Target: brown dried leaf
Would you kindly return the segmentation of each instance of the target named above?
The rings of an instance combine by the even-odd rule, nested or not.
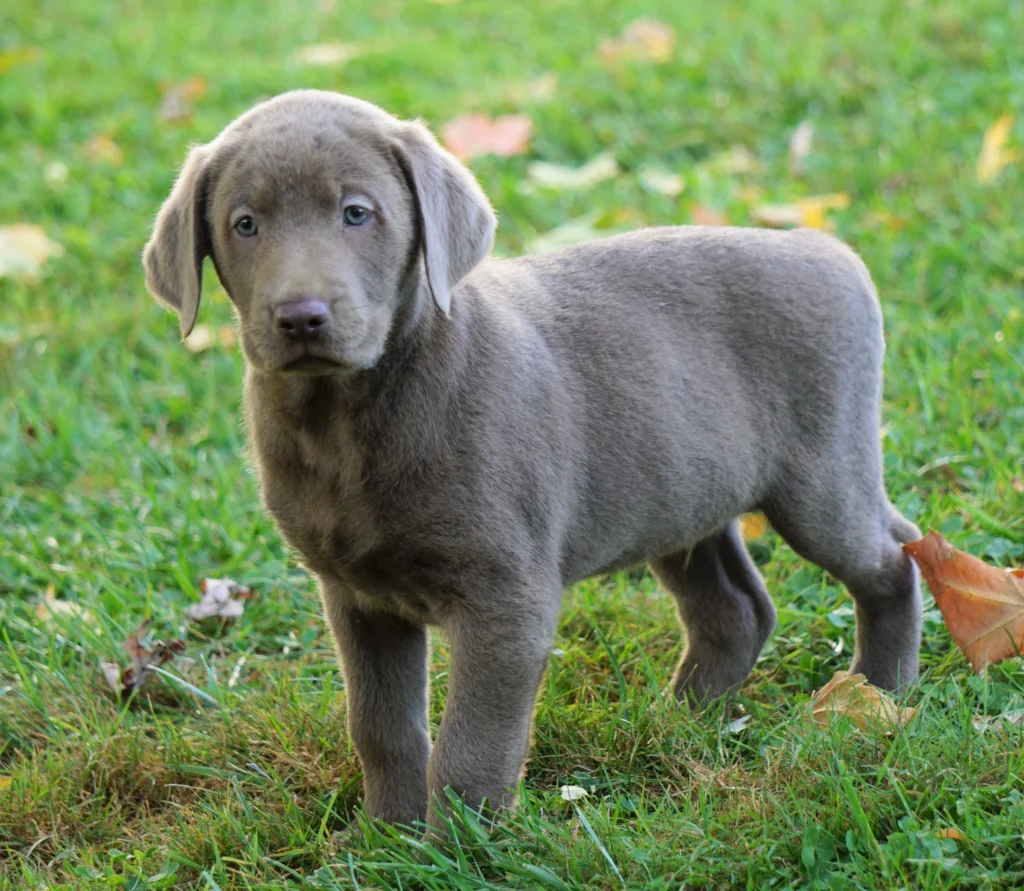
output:
[[[964,837],[962,832],[955,827],[945,827],[936,831],[935,836],[941,839],[948,839],[956,841],[962,840]]]
[[[185,649],[185,641],[178,639],[165,642],[159,640],[152,642],[152,647],[147,647],[143,642],[150,623],[147,619],[139,627],[123,644],[125,650],[131,659],[131,664],[121,670],[116,663],[100,662],[101,669],[109,686],[122,699],[126,699],[134,692],[141,688],[151,673],[153,669],[171,660]]]
[[[661,63],[671,59],[674,42],[674,32],[666,25],[656,20],[648,18],[640,18],[628,24],[619,38],[602,40],[597,51],[604,62],[611,63],[627,58],[648,60]]]
[[[932,531],[918,541],[902,545],[904,550],[916,561],[933,594],[952,637],[979,673],[986,664],[999,662],[1024,652],[1024,569],[1001,570],[955,548],[939,534]]]
[[[163,97],[159,108],[158,115],[161,120],[167,122],[179,122],[189,118],[193,114],[195,101],[205,95],[208,90],[208,84],[205,78],[201,76],[193,76],[183,81],[162,86]]]
[[[15,224],[7,226],[0,226],[0,277],[9,276],[35,277],[43,263],[51,257],[60,257],[64,252],[64,248],[48,238],[41,227],[29,224]]]
[[[847,716],[859,727],[864,728],[872,723],[879,722],[892,726],[905,726],[916,713],[916,709],[898,707],[887,693],[867,683],[865,675],[838,671],[824,687],[813,695],[811,703],[813,720],[820,724],[826,724],[835,716]]]
[[[255,598],[255,594],[247,587],[241,585],[231,579],[202,578],[200,585],[202,596],[201,600],[187,609],[187,618],[191,621],[197,621],[215,616],[225,619],[239,618],[243,614],[244,606],[240,601]]]
[[[1005,145],[1009,138],[1014,118],[1012,114],[1004,114],[989,127],[983,137],[983,144],[976,165],[976,175],[979,183],[984,184],[992,182],[1006,166],[1020,160],[1022,154],[1016,149],[1006,149]]]
[[[494,154],[507,157],[522,154],[527,151],[532,130],[532,120],[526,115],[509,115],[491,119],[487,114],[478,113],[460,116],[445,124],[442,130],[442,138],[445,148],[464,162],[483,155]]]

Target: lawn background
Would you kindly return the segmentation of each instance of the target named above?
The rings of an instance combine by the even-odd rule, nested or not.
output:
[[[359,769],[343,729],[344,692],[313,589],[262,512],[245,461],[238,411],[241,360],[235,347],[191,353],[177,343],[176,322],[146,295],[138,255],[189,143],[207,140],[257,100],[297,86],[343,90],[438,127],[461,112],[529,113],[535,126],[528,156],[478,159],[472,166],[501,216],[497,251],[517,254],[539,234],[585,214],[607,229],[683,223],[711,209],[737,225],[751,222],[752,203],[843,191],[852,201],[829,218],[874,271],[889,332],[884,413],[887,484],[906,516],[997,565],[1024,564],[1024,198],[1019,162],[985,185],[974,174],[984,131],[1005,112],[1018,114],[1010,145],[1024,143],[1024,4],[1015,0],[814,2],[398,2],[394,0],[180,3],[6,0],[0,13],[0,224],[36,223],[65,248],[37,281],[0,281],[0,887],[97,888],[488,888],[1014,887],[1024,883],[1023,726],[998,721],[981,734],[971,717],[1024,707],[1024,676],[1016,659],[978,679],[953,647],[929,596],[921,682],[908,697],[920,714],[894,737],[841,724],[818,732],[802,725],[808,695],[849,662],[853,640],[851,600],[835,583],[768,534],[751,545],[779,608],[780,624],[748,684],[736,699],[697,716],[660,698],[681,646],[670,601],[643,570],[584,583],[568,594],[555,655],[541,692],[522,811],[491,835],[469,827],[455,850],[437,851],[392,831],[354,842],[334,835],[358,808]],[[131,707],[118,707],[104,685],[97,662],[124,658],[120,642],[147,616],[157,636],[175,636],[202,576],[230,575],[259,592],[233,627],[188,629],[188,652]],[[530,159],[580,165],[604,150],[613,153],[625,173],[582,193],[520,190]],[[669,24],[677,37],[670,61],[603,64],[597,46],[642,14]],[[363,50],[343,67],[301,67],[292,56],[302,46],[336,40]],[[207,85],[186,120],[161,119],[162,91],[197,76]],[[647,163],[683,174],[688,187],[675,199],[645,190],[636,172]],[[789,171],[788,139],[804,119],[816,127],[803,178]],[[217,328],[232,321],[227,297],[210,274],[200,321]],[[48,585],[61,600],[88,609],[92,619],[38,611]],[[726,159],[737,144],[757,156],[761,168],[744,172]],[[434,704],[442,703],[445,647],[437,641]],[[570,805],[557,792],[563,782],[588,787],[589,798]],[[550,98],[528,87],[550,73],[558,79]],[[746,713],[753,717],[738,734],[728,724]]]

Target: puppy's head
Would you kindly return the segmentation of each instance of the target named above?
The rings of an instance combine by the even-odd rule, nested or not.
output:
[[[269,373],[343,373],[372,367],[381,356],[394,326],[413,324],[420,310],[449,313],[452,288],[488,253],[496,224],[493,211],[472,175],[419,124],[400,121],[368,103],[329,92],[295,91],[260,104],[231,124],[212,143],[192,149],[160,214],[144,253],[147,286],[153,295],[179,314],[183,337],[191,331],[198,313],[203,259],[209,255],[240,317],[244,355],[258,370]]]

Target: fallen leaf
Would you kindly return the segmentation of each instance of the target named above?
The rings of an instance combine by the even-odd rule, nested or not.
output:
[[[741,201],[748,204],[753,204],[761,201],[764,195],[763,189],[755,185],[742,186],[735,191],[735,197]]]
[[[362,50],[359,46],[338,42],[326,42],[328,43],[309,44],[299,48],[292,53],[291,60],[297,64],[306,66],[337,67],[343,65],[361,54]]]
[[[662,168],[651,166],[643,166],[638,172],[639,181],[649,191],[672,197],[678,196],[684,191],[686,183],[683,177],[679,174],[668,171]]]
[[[917,709],[899,707],[887,693],[869,684],[863,674],[851,674],[846,671],[837,671],[829,682],[812,696],[811,705],[813,721],[820,724],[827,724],[834,716],[850,717],[857,726],[863,728],[876,721],[893,726],[905,726],[914,715]]]
[[[96,134],[88,139],[83,147],[83,153],[88,160],[95,163],[101,163],[113,166],[120,166],[124,161],[124,152],[108,134]]]
[[[13,777],[4,775],[0,775],[0,792],[1,792],[11,787],[13,781]]]
[[[575,785],[562,785],[560,788],[560,793],[563,800],[571,802],[579,800],[588,797],[589,793],[587,789],[583,787]]]
[[[758,204],[751,209],[754,221],[761,225],[775,227],[798,226],[821,229],[825,229],[830,226],[825,212],[832,209],[844,209],[850,205],[850,195],[841,192],[803,198],[792,204]]]
[[[226,619],[238,618],[243,614],[244,604],[240,601],[256,598],[250,588],[241,585],[231,579],[202,578],[200,585],[202,596],[201,600],[187,609],[187,616],[190,621],[197,621],[215,616]]]
[[[607,63],[616,62],[622,59],[643,59],[658,62],[666,62],[671,58],[674,44],[674,32],[666,25],[656,20],[648,18],[640,18],[627,25],[620,37],[602,40],[598,49],[601,59]]]
[[[761,172],[762,166],[761,161],[750,149],[742,145],[735,145],[722,152],[717,153],[706,160],[699,166],[702,172],[713,177]]]
[[[51,161],[45,165],[43,173],[45,181],[52,186],[59,186],[64,184],[67,180],[69,172],[67,165],[59,161]]]
[[[607,153],[602,153],[580,167],[572,167],[541,161],[531,162],[527,167],[526,176],[528,180],[520,185],[522,191],[533,191],[537,187],[555,190],[581,190],[617,176],[620,169],[614,157]]]
[[[753,715],[745,715],[732,721],[726,727],[727,732],[734,734],[742,732],[749,722],[753,720]]]
[[[486,82],[480,87],[466,92],[460,102],[465,106],[485,107],[497,104],[507,104],[518,107],[534,103],[547,103],[556,95],[559,82],[557,76],[549,72],[531,80]]]
[[[813,141],[814,127],[811,122],[805,120],[798,125],[791,136],[789,144],[789,164],[790,172],[795,176],[803,176],[806,171],[805,161],[811,150]]]
[[[962,840],[964,836],[960,830],[954,827],[944,827],[935,832],[935,837],[942,839],[948,839],[956,841]]]
[[[63,247],[49,239],[41,227],[29,224],[16,224],[8,226],[0,226],[0,276],[22,276],[31,278],[37,275],[41,266],[48,258],[61,256],[64,252]]]
[[[1000,570],[956,548],[933,530],[918,541],[903,544],[903,548],[917,563],[934,597],[952,637],[978,672],[986,666],[1020,654],[1024,649],[1024,569]]]
[[[117,663],[100,662],[101,669],[108,684],[121,699],[125,699],[142,687],[154,668],[168,662],[185,649],[185,641],[178,639],[167,642],[155,641],[148,648],[143,642],[151,621],[146,620],[139,627],[123,644],[124,648],[131,660],[131,665],[121,669]]]
[[[991,724],[998,722],[1005,722],[1015,726],[1024,722],[1024,709],[1017,709],[994,716],[984,715],[976,715],[972,721],[974,728],[980,732],[985,732]]]
[[[764,535],[768,528],[768,523],[766,517],[762,514],[756,513],[742,515],[740,522],[742,537],[747,541],[752,541]]]
[[[547,73],[530,81],[524,82],[517,82],[507,85],[505,92],[505,98],[509,101],[519,104],[529,102],[547,102],[554,98],[558,85],[558,77],[552,73]]]
[[[35,612],[40,618],[50,619],[59,614],[74,619],[80,619],[87,623],[95,623],[96,617],[87,609],[74,602],[57,599],[55,586],[51,583],[45,591],[43,599],[36,607]]]
[[[525,247],[526,253],[545,253],[563,247],[589,241],[605,236],[609,232],[598,229],[595,224],[601,215],[597,211],[572,219],[561,225],[537,236],[526,243]]]
[[[183,81],[164,85],[162,89],[163,97],[158,112],[159,118],[166,122],[178,122],[189,118],[194,112],[194,102],[206,94],[209,85],[203,76],[193,76]]]
[[[1019,494],[1024,494],[1024,480],[1016,478],[1014,478],[1011,483],[1012,488]]]
[[[982,148],[977,159],[976,174],[979,183],[986,184],[992,182],[1006,166],[1021,159],[1021,152],[1016,149],[1006,149],[1006,143],[1009,138],[1014,119],[1012,114],[1004,114],[991,125],[984,134]]]
[[[236,342],[235,328],[231,325],[223,325],[216,329],[205,324],[196,325],[184,342],[187,349],[194,353],[204,352],[217,344],[225,348],[231,348]]]
[[[693,205],[690,213],[691,221],[694,225],[703,226],[723,226],[728,224],[727,220],[721,212],[701,204]]]
[[[487,114],[478,113],[457,117],[442,127],[442,139],[445,147],[464,162],[489,153],[505,157],[526,153],[532,131],[532,120],[526,115],[509,115],[491,119]]]
[[[25,46],[0,52],[0,74],[5,74],[19,65],[38,60],[42,58],[42,52],[38,47],[30,46]]]

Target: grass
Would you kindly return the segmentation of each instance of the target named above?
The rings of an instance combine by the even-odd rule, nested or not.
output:
[[[586,213],[599,227],[687,223],[699,207],[722,212],[733,225],[751,221],[751,201],[848,191],[850,207],[829,214],[873,269],[883,300],[889,340],[885,408],[887,482],[897,506],[924,527],[1000,566],[1024,562],[1024,242],[1020,164],[982,186],[973,174],[983,132],[1000,114],[1024,111],[1024,5],[1016,0],[695,4],[673,2],[315,0],[271,4],[8,0],[0,11],[0,222],[39,224],[66,248],[37,282],[0,279],[0,888],[1011,888],[1024,883],[1024,728],[994,723],[984,734],[971,717],[1024,706],[1024,675],[1018,659],[975,677],[928,601],[921,682],[907,697],[919,716],[891,737],[843,724],[813,730],[803,722],[809,693],[847,665],[852,647],[852,611],[846,593],[769,533],[752,546],[780,610],[780,625],[746,687],[703,715],[661,697],[681,645],[670,602],[643,570],[580,584],[566,598],[557,650],[542,690],[520,812],[489,834],[469,819],[453,849],[437,849],[399,832],[367,826],[365,840],[335,834],[358,814],[359,767],[343,729],[344,691],[311,585],[260,510],[253,478],[245,470],[238,412],[240,359],[235,348],[191,354],[177,343],[175,323],[144,292],[138,254],[187,144],[207,139],[258,98],[301,85],[353,93],[438,126],[459,112],[528,112],[536,125],[529,157],[483,158],[473,164],[502,219],[497,249],[518,253],[533,237]],[[187,653],[126,707],[108,695],[97,661],[122,658],[121,642],[145,616],[163,638],[181,630],[202,575],[230,575],[259,591],[231,628],[189,628]],[[641,14],[667,21],[678,36],[672,60],[604,66],[596,53],[599,42]],[[523,192],[517,188],[530,157],[575,165],[611,150],[625,172],[582,193]],[[177,123],[160,120],[161,85],[200,75],[209,89]],[[342,68],[300,67],[290,60],[307,43],[341,40],[366,50]],[[650,162],[683,174],[688,188],[678,199],[646,192],[635,173]],[[816,127],[804,178],[793,177],[786,146],[795,126],[806,118]],[[46,618],[37,610],[46,587],[91,615]],[[226,296],[210,285],[200,321],[230,323]],[[762,166],[742,172],[721,160],[733,145],[747,146]],[[559,80],[554,96],[526,98],[522,86],[552,72]],[[444,643],[438,640],[434,710],[439,713],[444,677]],[[102,159],[89,140],[107,136],[124,156]],[[561,783],[585,786],[588,797],[568,804],[557,793]],[[745,713],[753,718],[739,733],[729,723]]]

